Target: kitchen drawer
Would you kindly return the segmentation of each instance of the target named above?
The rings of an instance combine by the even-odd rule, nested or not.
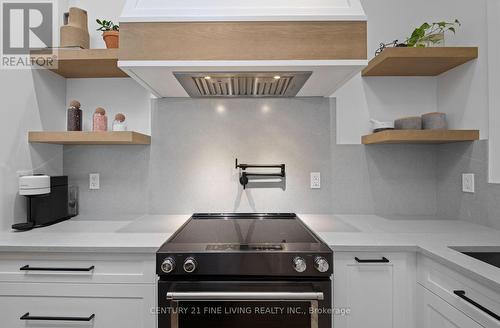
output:
[[[419,254],[417,268],[417,282],[427,289],[470,317],[475,321],[485,327],[500,327],[500,321],[487,313],[485,309],[491,311],[497,315],[500,315],[500,293],[489,288],[425,256]],[[468,301],[456,293],[459,291],[463,291]]]
[[[24,327],[37,328],[59,327],[66,328],[86,327],[99,328],[154,328],[156,324],[156,318],[152,310],[155,303],[155,287],[147,285],[92,285],[36,284],[2,283],[0,287],[0,309],[1,327],[16,328]],[[66,320],[55,320],[62,318]],[[36,320],[25,320],[30,318]]]
[[[419,315],[417,317],[417,327],[422,328],[445,328],[449,327],[460,328],[484,328],[480,324],[471,319],[471,318],[455,308],[445,301],[428,290],[420,284],[417,288],[417,306]]]
[[[155,254],[137,255],[125,254],[95,254],[65,253],[43,253],[37,254],[29,253],[0,253],[0,282],[50,282],[73,283],[147,283],[152,284],[156,283],[155,264]]]

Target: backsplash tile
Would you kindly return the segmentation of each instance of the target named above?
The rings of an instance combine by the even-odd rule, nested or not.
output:
[[[330,108],[328,102],[320,98],[300,99],[160,99],[153,113],[151,156],[151,208],[152,213],[214,212],[286,212],[291,211],[328,213],[330,209],[330,198],[329,173],[331,165],[330,151]],[[238,172],[234,167],[235,157],[242,163],[286,164],[287,177],[285,191],[279,188],[250,188],[244,191],[238,181]],[[321,172],[323,182],[321,190],[309,190],[309,172]]]
[[[72,182],[80,185],[81,213],[87,216],[119,215],[148,213],[155,214],[171,214],[197,212],[282,212],[405,215],[419,215],[432,216],[437,213],[436,197],[436,146],[402,145],[363,146],[361,145],[336,145],[335,99],[320,98],[266,99],[202,99],[166,98],[153,101],[152,118],[152,143],[150,147],[144,146],[64,146],[64,170]],[[286,191],[279,188],[253,188],[243,191],[238,181],[238,173],[234,168],[234,161],[237,156],[242,163],[285,163],[287,167]],[[88,173],[101,173],[101,190],[88,191]],[[321,189],[312,191],[309,187],[309,172],[321,172]]]
[[[100,218],[127,215],[141,215],[148,212],[149,192],[149,181],[150,149],[146,146],[64,146],[63,159],[64,174],[69,176],[69,183],[79,187],[80,216]],[[89,173],[100,173],[100,190],[89,190]]]
[[[484,140],[472,143],[458,143],[438,146],[438,193],[439,215],[453,218],[457,218],[484,225],[500,229],[500,184],[488,184],[488,140]],[[462,183],[461,179],[463,173],[475,173],[475,186],[476,192],[473,194],[462,192]]]

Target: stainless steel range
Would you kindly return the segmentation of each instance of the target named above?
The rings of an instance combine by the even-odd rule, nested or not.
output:
[[[158,295],[158,328],[216,327],[220,328],[273,327],[317,327],[322,328],[331,327],[331,282],[333,255],[331,249],[303,224],[295,214],[195,214],[157,251],[157,273],[160,277]]]

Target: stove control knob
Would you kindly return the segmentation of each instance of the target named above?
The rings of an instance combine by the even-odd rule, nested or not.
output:
[[[324,258],[319,256],[315,258],[314,263],[316,270],[322,273],[327,272],[329,269],[329,264],[327,260]]]
[[[197,264],[194,258],[190,257],[186,259],[183,266],[185,272],[190,273],[194,272],[196,270]]]
[[[305,271],[307,267],[306,262],[302,257],[295,257],[293,260],[293,266],[295,270],[296,271],[300,273],[304,272]]]
[[[161,266],[161,270],[165,273],[169,273],[173,271],[175,267],[175,262],[173,258],[169,257],[163,261],[163,262]]]

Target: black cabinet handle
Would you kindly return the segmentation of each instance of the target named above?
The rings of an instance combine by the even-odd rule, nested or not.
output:
[[[95,269],[95,266],[91,266],[87,268],[53,268],[35,267],[31,267],[28,265],[26,265],[22,267],[18,270],[25,271],[57,271],[76,272],[87,272],[91,271]]]
[[[360,259],[357,257],[355,257],[356,262],[359,263],[387,263],[391,262],[385,257],[380,258],[382,259]]]
[[[500,321],[500,316],[488,309],[474,301],[466,296],[466,292],[462,290],[455,290],[454,293],[456,295],[467,302],[479,309],[485,313],[489,315],[499,321]]]
[[[93,314],[88,317],[61,317],[41,316],[30,316],[28,311],[28,313],[27,313],[20,317],[20,320],[27,320],[48,321],[76,321],[83,322],[81,321],[87,322],[93,320],[95,316],[95,314]]]

